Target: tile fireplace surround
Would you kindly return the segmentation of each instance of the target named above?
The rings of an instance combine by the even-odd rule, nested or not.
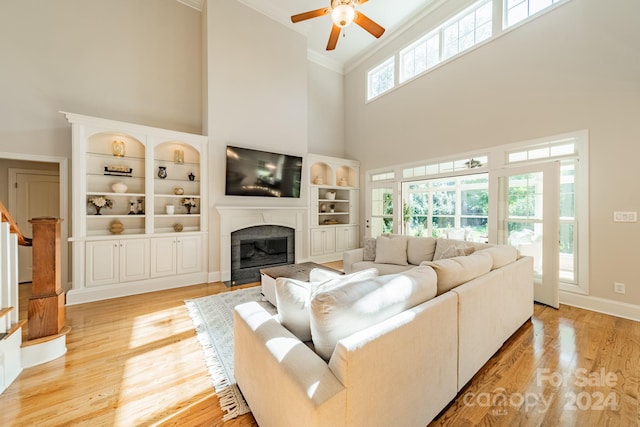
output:
[[[236,206],[218,206],[216,208],[220,216],[220,263],[221,281],[228,282],[231,278],[231,233],[248,227],[264,225],[280,225],[294,229],[295,253],[295,263],[303,262],[304,253],[303,248],[305,243],[303,231],[304,232],[305,217],[307,210],[303,207],[258,207]]]

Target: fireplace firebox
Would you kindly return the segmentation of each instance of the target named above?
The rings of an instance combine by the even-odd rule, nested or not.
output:
[[[226,284],[231,286],[260,281],[260,272],[261,268],[295,263],[295,248],[294,229],[288,227],[273,225],[259,225],[238,230],[231,233],[231,280]]]

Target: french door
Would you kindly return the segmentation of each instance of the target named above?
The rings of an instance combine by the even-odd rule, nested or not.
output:
[[[508,244],[517,248],[522,255],[532,256],[534,261],[534,300],[555,308],[559,308],[559,169],[559,162],[549,162],[535,165],[498,170],[491,176],[492,183],[491,188],[498,193],[489,199],[492,200],[489,217],[490,240],[502,244]]]
[[[396,199],[394,187],[398,185],[395,183],[386,183],[382,185],[378,184],[371,185],[368,189],[366,205],[367,209],[366,215],[365,236],[370,237],[376,237],[384,233],[388,233],[399,232],[396,224],[394,224],[394,215]]]

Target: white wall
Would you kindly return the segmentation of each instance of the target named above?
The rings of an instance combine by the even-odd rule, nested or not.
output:
[[[308,133],[308,145],[310,153],[336,157],[344,157],[344,117],[345,113],[344,104],[344,75],[312,62],[308,62],[308,94],[309,98],[308,107],[309,120]]]
[[[640,148],[640,57],[637,50],[640,43],[640,2],[624,0],[574,0],[546,14],[366,105],[363,80],[369,68],[391,55],[394,49],[414,39],[408,37],[395,41],[346,76],[346,156],[361,160],[363,170],[442,156],[583,129],[590,130],[590,296],[640,305],[640,282],[636,267],[640,237],[640,223],[622,224],[612,222],[613,210],[640,211],[640,169],[636,166]],[[626,296],[613,293],[613,281],[626,283]],[[443,17],[452,11],[455,1],[450,1],[437,12]],[[421,22],[421,30],[429,30],[429,22]]]
[[[207,43],[208,115],[207,122],[210,151],[210,213],[209,236],[210,272],[220,272],[219,233],[219,216],[214,206],[305,206],[307,176],[303,173],[303,190],[300,199],[278,199],[258,197],[224,196],[225,170],[225,148],[227,144],[288,154],[303,155],[307,154],[308,101],[306,40],[302,35],[236,1],[222,0],[208,0],[205,11],[207,26]]]

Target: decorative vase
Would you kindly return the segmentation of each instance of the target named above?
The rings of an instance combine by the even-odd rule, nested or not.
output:
[[[114,220],[111,224],[110,228],[110,232],[113,234],[120,234],[124,231],[124,227],[122,223],[118,220]]]
[[[175,195],[183,195],[184,193],[184,189],[181,187],[175,187],[174,190],[173,189]]]
[[[166,214],[168,215],[172,215],[176,212],[175,211],[174,205],[166,205],[165,208]]]
[[[195,176],[191,171],[188,175],[189,182],[190,181],[194,181],[195,177]]]
[[[125,193],[127,190],[127,185],[122,182],[118,182],[116,183],[115,183],[111,186],[112,190],[116,193]]]
[[[175,223],[173,226],[174,231],[177,232],[181,232],[183,229],[183,225],[179,223]]]
[[[94,204],[96,211],[95,215],[102,215],[101,212],[101,207],[99,206],[95,206]]]
[[[186,213],[189,214],[191,214],[191,211],[192,205],[187,204],[186,206],[185,204],[185,207],[187,211]]]
[[[336,192],[334,191],[327,191],[326,194],[326,198],[329,200],[335,200],[336,194]]]
[[[157,174],[160,179],[164,179],[167,178],[167,174],[166,167],[164,166],[159,166],[158,174]]]

